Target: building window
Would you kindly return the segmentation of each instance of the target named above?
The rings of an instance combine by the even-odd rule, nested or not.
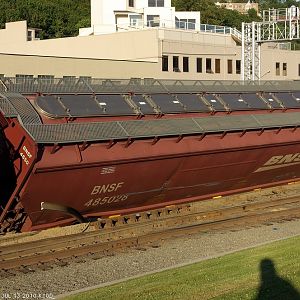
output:
[[[173,71],[176,72],[180,72],[179,65],[179,57],[177,56],[173,56]]]
[[[164,0],[148,0],[148,7],[164,7]]]
[[[196,19],[181,19],[175,18],[175,24],[176,28],[183,29],[188,29],[195,30],[195,27]]]
[[[189,57],[183,57],[183,72],[189,72]]]
[[[215,73],[218,73],[219,75],[220,71],[220,59],[215,59]]]
[[[298,76],[300,76],[300,64],[298,64]]]
[[[168,71],[168,56],[164,56],[166,55],[162,56],[162,71]]]
[[[130,7],[134,7],[134,0],[129,0],[128,3],[129,8]]]
[[[30,30],[28,30],[27,35],[27,41],[32,41],[33,37],[33,33],[32,35],[33,32]]]
[[[241,74],[241,60],[236,60],[236,74]]]
[[[206,73],[212,73],[212,68],[211,59],[210,58],[206,58]]]
[[[197,58],[196,62],[197,66],[197,73],[202,73],[202,58]]]
[[[278,62],[276,62],[276,76],[280,76],[280,63]]]
[[[150,27],[159,27],[160,19],[159,20],[159,15],[147,15],[147,26]]]
[[[142,16],[140,15],[131,15],[129,16],[130,20],[130,26],[141,26],[143,24],[142,20]]]
[[[188,29],[193,29],[194,30],[195,29],[196,19],[189,19],[187,20],[188,22]]]
[[[175,18],[175,24],[176,28],[183,29],[187,28],[186,27],[186,23],[187,19],[181,19]]]
[[[287,76],[287,63],[283,63],[283,76]]]
[[[232,74],[232,60],[228,60],[227,63],[227,68],[228,74]]]
[[[35,29],[29,28],[27,31],[27,41],[39,40],[39,31],[40,31],[39,29]]]

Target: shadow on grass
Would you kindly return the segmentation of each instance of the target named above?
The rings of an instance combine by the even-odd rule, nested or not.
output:
[[[298,290],[294,288],[290,282],[278,276],[273,261],[269,259],[263,259],[260,264],[261,280],[260,286],[255,300],[300,300],[300,294]]]

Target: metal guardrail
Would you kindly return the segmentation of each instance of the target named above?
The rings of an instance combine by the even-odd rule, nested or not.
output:
[[[54,143],[61,144],[83,142],[88,142],[120,140],[146,138],[165,137],[171,136],[225,132],[255,130],[260,130],[273,128],[298,127],[300,114],[299,112],[287,113],[288,112],[279,114],[245,115],[216,116],[193,118],[142,120],[115,121],[105,122],[76,123],[58,124],[23,124],[25,129],[37,143],[53,144]]]
[[[300,18],[300,11],[299,7],[297,7],[293,5],[294,6],[292,6],[288,8],[276,8],[278,9],[272,8],[263,11],[263,22],[279,22],[288,20],[295,21],[299,20]]]
[[[213,93],[232,92],[230,93],[241,92],[275,92],[300,91],[300,81],[250,81],[212,80],[169,80],[165,79],[161,80],[152,78],[111,79],[97,78],[82,79],[82,78],[53,78],[49,79],[33,78],[0,78],[0,92],[16,92],[24,94],[33,94],[37,93],[48,94],[54,93],[59,94],[79,94],[102,93],[116,94],[121,93],[183,93],[203,93],[208,92]]]
[[[205,24],[201,24],[200,27],[200,31],[203,32],[208,32],[220,34],[226,34],[235,36],[237,39],[241,41],[242,39],[242,33],[238,30],[235,28],[231,28],[231,27],[215,25]]]
[[[147,21],[146,25],[142,20],[135,20],[133,22],[126,24],[116,24],[117,28],[123,30],[139,29],[150,28],[157,27],[155,28],[171,29],[175,29],[199,32],[212,33],[221,34],[234,35],[237,39],[242,40],[242,33],[235,28],[230,28],[232,27],[218,25],[204,24],[197,23],[179,20],[170,20],[162,19],[156,18],[158,19]]]
[[[6,112],[10,114],[16,114],[24,128],[36,143],[49,144],[61,144],[82,142],[105,141],[144,138],[150,138],[182,135],[199,134],[205,134],[223,132],[254,130],[260,130],[272,128],[280,128],[291,127],[295,128],[299,126],[300,112],[290,112],[271,114],[264,114],[230,115],[217,116],[168,119],[142,120],[125,120],[105,122],[72,123],[62,124],[42,124],[36,112],[25,97],[19,94],[13,93],[2,93],[2,101],[1,106],[8,107],[5,102],[14,108]]]

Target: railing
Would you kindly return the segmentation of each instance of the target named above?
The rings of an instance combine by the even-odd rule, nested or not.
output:
[[[231,27],[215,25],[205,24],[201,24],[200,27],[200,31],[205,32],[209,32],[221,34],[229,34],[234,36],[240,40],[242,39],[242,33],[238,30],[235,28],[231,28]]]
[[[263,21],[266,22],[276,22],[292,20],[291,21],[299,20],[300,18],[300,11],[299,7],[293,6],[292,6],[288,8],[281,8],[275,9],[273,8],[268,10],[264,10],[263,13]]]
[[[291,44],[291,42],[287,42],[285,43],[276,43],[270,44],[269,43],[268,48],[274,49],[285,50],[290,50],[292,49]]]
[[[242,41],[242,32],[238,30],[235,28],[231,28],[231,35],[235,36],[237,38],[241,41]]]
[[[35,78],[21,78],[5,77],[0,79],[0,92],[17,92],[25,94],[38,93],[43,93],[47,94],[51,93],[64,94],[74,93],[79,94],[94,93],[121,93],[125,94],[132,93],[187,93],[194,92],[198,93],[205,92],[229,92],[233,93],[244,92],[255,92],[259,91],[263,92],[288,91],[299,91],[299,81],[262,81],[245,81],[223,80],[181,80],[145,78],[117,79],[89,78],[72,78],[72,80],[64,78],[51,78],[47,79]]]
[[[162,28],[178,29],[182,30],[204,32],[214,33],[221,34],[226,34],[235,36],[237,39],[242,40],[242,33],[235,28],[224,26],[197,23],[185,21],[175,20],[166,20],[157,18],[157,19],[147,21],[145,24],[142,20],[135,20],[129,24],[117,24],[117,28],[120,30],[124,30],[139,29],[155,27]]]

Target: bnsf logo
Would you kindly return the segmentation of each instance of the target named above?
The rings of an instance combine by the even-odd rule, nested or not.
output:
[[[256,172],[258,172],[270,170],[279,168],[284,167],[300,164],[300,153],[294,153],[296,154],[291,154],[276,156],[271,157],[264,165],[255,171]]]
[[[300,162],[300,153],[295,153],[297,154],[290,154],[283,156],[274,156],[269,159],[264,165],[265,166],[279,164],[284,164],[294,162]]]

